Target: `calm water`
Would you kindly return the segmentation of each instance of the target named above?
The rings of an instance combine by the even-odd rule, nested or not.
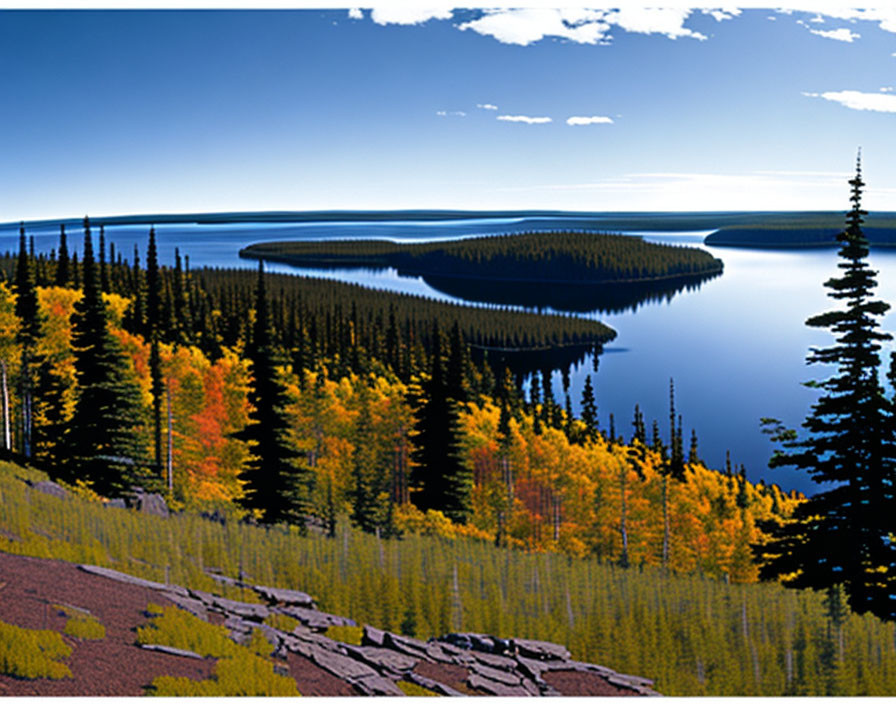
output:
[[[620,312],[576,312],[608,323],[619,334],[601,356],[595,380],[601,423],[606,429],[610,412],[615,416],[617,430],[629,437],[634,406],[639,403],[649,424],[655,417],[665,438],[668,430],[668,379],[675,379],[677,411],[683,415],[686,445],[692,427],[697,431],[701,455],[711,467],[723,468],[727,449],[736,465],[745,464],[749,477],[809,492],[816,486],[804,476],[789,469],[767,470],[771,447],[759,428],[759,417],[773,416],[796,428],[817,394],[800,384],[823,373],[822,367],[807,367],[804,360],[810,345],[827,345],[831,338],[825,331],[810,330],[802,323],[811,315],[831,307],[821,283],[837,272],[835,250],[782,252],[719,248],[706,248],[725,262],[724,274],[703,283],[697,290],[682,290],[662,300],[649,300]],[[489,233],[561,228],[564,222],[504,219],[417,223],[401,222],[205,226],[165,225],[156,227],[161,261],[172,262],[175,246],[190,257],[191,266],[254,267],[256,262],[238,259],[237,251],[249,243],[273,239],[309,239],[377,237],[408,240],[435,240]],[[297,269],[283,265],[268,265],[267,270],[319,276],[453,301],[459,298],[436,289],[419,277],[402,277],[395,270]],[[879,271],[879,297],[896,304],[896,252],[875,250],[871,257],[872,266]],[[137,243],[143,258],[148,230],[145,226],[107,227],[106,236],[129,259]],[[593,360],[587,358],[570,371],[572,396],[576,410],[586,374],[593,373]],[[705,233],[641,234],[653,241],[684,244],[701,244]],[[47,251],[58,245],[58,230],[33,231],[37,251]],[[0,251],[16,248],[16,232],[0,230]],[[896,313],[884,319],[884,328],[896,331]],[[561,373],[556,371],[553,380],[554,390],[561,391]],[[69,231],[70,243],[80,239],[81,231]],[[588,310],[592,303],[580,301],[575,310]]]

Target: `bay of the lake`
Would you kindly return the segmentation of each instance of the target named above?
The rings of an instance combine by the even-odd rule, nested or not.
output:
[[[811,330],[803,324],[810,315],[835,307],[821,284],[837,272],[837,250],[760,250],[705,247],[724,262],[724,273],[691,290],[686,289],[659,300],[646,300],[623,311],[566,313],[597,318],[617,330],[617,338],[605,347],[594,379],[601,425],[606,430],[612,412],[618,432],[630,437],[634,404],[639,404],[649,424],[658,419],[663,437],[668,438],[669,380],[674,377],[677,413],[682,414],[686,448],[692,427],[698,433],[700,457],[711,467],[723,470],[727,450],[736,468],[744,463],[748,477],[811,493],[817,488],[804,474],[786,468],[770,470],[766,467],[773,448],[760,430],[759,419],[764,416],[778,417],[789,427],[798,427],[817,394],[801,382],[826,376],[831,371],[804,363],[810,345],[828,345],[832,338],[826,330]],[[423,222],[349,222],[210,225],[173,224],[156,226],[161,264],[173,264],[175,247],[190,258],[190,267],[256,267],[258,262],[238,258],[239,249],[254,242],[282,239],[384,238],[407,241],[450,239],[474,235],[563,228],[563,219],[499,219]],[[445,300],[460,299],[434,288],[420,278],[402,276],[394,270],[332,269],[324,270],[300,269],[281,264],[268,264],[269,271],[325,277]],[[125,258],[131,260],[135,243],[144,262],[148,228],[144,225],[107,226],[106,237]],[[871,252],[871,267],[879,271],[878,297],[896,304],[896,252],[878,249]],[[701,246],[706,232],[672,233],[635,233],[657,242]],[[589,357],[570,370],[572,404],[577,411],[586,374],[593,374],[593,361]],[[33,230],[36,252],[48,252],[58,245],[58,226]],[[17,248],[17,232],[0,228],[0,252]],[[68,228],[69,246],[79,245],[83,234],[80,228]],[[883,329],[896,330],[896,313],[883,318]],[[560,370],[554,373],[553,387],[562,404]]]

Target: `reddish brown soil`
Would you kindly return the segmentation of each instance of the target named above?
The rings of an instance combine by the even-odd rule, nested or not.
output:
[[[360,694],[352,686],[318,666],[308,659],[295,653],[289,652],[286,661],[289,669],[289,673],[296,681],[300,694],[307,696],[351,696]]]
[[[78,570],[75,565],[59,561],[15,556],[0,552],[0,620],[30,629],[47,628],[61,632],[67,620],[52,604],[68,605],[88,610],[106,629],[105,640],[92,641],[63,636],[74,652],[66,661],[74,677],[60,680],[26,680],[0,675],[0,696],[69,696],[90,695],[141,696],[155,677],[162,675],[187,676],[197,680],[207,678],[213,670],[214,660],[208,659],[202,661],[143,650],[134,645],[136,626],[146,622],[145,607],[151,602],[166,604],[171,603],[157,592],[146,588],[124,584]]]
[[[420,661],[414,668],[414,672],[420,675],[449,686],[464,695],[482,695],[483,693],[469,687],[466,682],[469,673],[465,668],[458,665]]]
[[[545,671],[542,676],[544,680],[564,696],[638,696],[634,690],[617,687],[595,673],[566,670]]]

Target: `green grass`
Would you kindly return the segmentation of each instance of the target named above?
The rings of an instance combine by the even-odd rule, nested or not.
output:
[[[72,673],[67,665],[59,661],[71,655],[71,647],[65,643],[61,635],[56,631],[26,629],[0,621],[0,673],[26,679],[36,679],[40,678],[59,679],[72,677]]]
[[[315,596],[322,610],[396,632],[410,613],[420,639],[460,630],[553,641],[565,644],[576,658],[656,680],[656,690],[668,695],[895,695],[896,687],[896,628],[870,616],[849,615],[843,626],[844,655],[841,662],[829,634],[822,597],[817,593],[788,590],[776,584],[732,585],[700,575],[666,575],[659,569],[623,569],[591,559],[497,549],[487,542],[412,535],[400,541],[381,541],[340,524],[335,540],[314,534],[304,537],[295,531],[230,523],[225,526],[185,513],[167,519],[114,509],[77,497],[64,501],[32,490],[12,476],[12,466],[0,464],[0,530],[20,536],[20,541],[0,537],[0,550],[95,563],[161,582],[168,566],[170,582],[248,600],[252,592],[219,585],[204,574],[204,566],[213,566],[232,576],[242,568],[254,583],[301,589]],[[206,649],[189,639],[170,643],[178,647]],[[197,621],[188,630],[197,638],[207,624]],[[222,649],[230,648],[223,637],[205,635]]]

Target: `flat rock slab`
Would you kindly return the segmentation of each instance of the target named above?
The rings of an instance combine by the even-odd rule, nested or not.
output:
[[[400,675],[410,671],[415,667],[419,659],[389,649],[372,646],[358,646],[344,645],[344,649],[349,656],[359,660],[381,671],[386,671]]]
[[[385,631],[373,627],[368,625],[363,626],[362,645],[370,645],[383,648],[384,644]]]
[[[401,636],[390,632],[384,632],[383,641],[384,647],[390,648],[414,657],[425,657],[428,644],[419,640],[405,636]]]
[[[308,643],[311,647],[311,659],[319,666],[344,680],[354,683],[354,681],[362,678],[374,676],[379,677],[379,673],[369,666],[350,657],[326,650]]]
[[[198,617],[204,621],[208,621],[208,616],[205,604],[200,600],[171,593],[166,595],[168,599],[175,603],[179,607]]]
[[[232,614],[245,618],[260,621],[262,621],[269,616],[271,612],[268,606],[258,604],[254,604],[227,599],[222,597],[214,596],[212,599],[212,606],[225,613]]]
[[[265,599],[272,604],[281,604],[312,608],[314,604],[313,598],[306,593],[300,591],[264,586],[252,586],[253,590]]]
[[[300,621],[304,626],[314,629],[324,629],[334,626],[358,626],[354,620],[344,617],[331,614],[314,609],[297,606],[276,606],[271,608],[275,612],[280,613],[294,618]]]
[[[399,688],[390,680],[377,674],[373,674],[352,681],[352,684],[363,694],[369,696],[406,696],[404,692]]]
[[[538,660],[569,660],[572,656],[564,646],[558,644],[545,641],[521,639],[512,639],[512,643],[521,655]]]
[[[486,652],[473,651],[469,653],[475,661],[482,663],[490,667],[513,672],[518,669],[518,662],[511,658],[504,656]]]
[[[471,673],[509,686],[516,686],[521,684],[521,677],[516,673],[489,667],[475,662],[470,668]]]
[[[29,485],[36,491],[59,498],[69,498],[69,492],[61,486],[51,481],[39,481]]]
[[[509,696],[520,697],[531,696],[530,692],[521,685],[511,686],[481,676],[474,673],[467,678],[468,684],[475,689],[482,691],[494,696]]]
[[[168,585],[143,579],[107,568],[92,565],[78,564],[78,569],[89,573],[132,585],[144,587],[159,591],[168,592],[185,597],[189,597],[189,592],[185,588],[175,585]]]
[[[139,644],[140,649],[155,651],[177,656],[201,660],[205,658],[195,652],[164,645],[152,644]]]

